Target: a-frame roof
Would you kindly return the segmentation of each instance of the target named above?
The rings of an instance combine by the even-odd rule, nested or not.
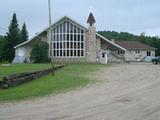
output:
[[[65,16],[61,18],[54,23],[53,23],[51,27],[53,27],[57,25],[62,23],[63,22],[68,20],[74,24],[77,25],[83,29],[87,31],[88,29],[86,27],[75,20],[68,16]],[[38,36],[45,32],[49,30],[49,26],[47,27],[37,34],[27,41],[24,42],[14,47],[15,49],[29,43]],[[126,49],[112,42],[104,37],[97,33],[96,34],[96,35],[107,42],[108,42],[114,46],[115,46],[125,51],[128,51]]]
[[[51,27],[52,27],[62,22],[63,21],[67,21],[68,20],[74,24],[75,24],[81,27],[82,29],[87,30],[87,28],[83,25],[72,18],[68,16],[65,16],[61,18],[54,23],[53,23]],[[33,39],[45,32],[49,30],[49,26],[47,27],[41,31],[37,34],[35,35],[27,41],[24,42],[14,47],[15,48],[17,48],[31,42]]]

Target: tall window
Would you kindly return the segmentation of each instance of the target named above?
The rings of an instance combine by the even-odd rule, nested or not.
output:
[[[52,56],[58,58],[79,58],[84,57],[84,47],[85,49],[84,40],[84,30],[81,28],[69,22],[65,21],[64,22],[60,24],[55,26],[52,30],[52,38],[50,50],[50,56]]]

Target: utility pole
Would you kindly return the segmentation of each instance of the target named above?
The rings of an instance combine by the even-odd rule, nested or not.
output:
[[[51,24],[51,4],[50,0],[48,0],[48,4],[49,14],[49,29],[48,36],[49,42],[48,40],[49,46],[49,55],[51,59],[52,73],[53,77],[54,75],[54,70],[53,57],[53,51],[52,38]]]

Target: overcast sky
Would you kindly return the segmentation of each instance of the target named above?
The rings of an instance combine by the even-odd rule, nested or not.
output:
[[[153,35],[151,36],[160,35],[160,0],[51,0],[52,14],[52,22],[55,22],[59,18],[65,15],[70,16],[84,25],[87,26],[86,21],[89,14],[90,10],[92,10],[96,20],[96,24],[97,30],[112,30],[120,32],[125,31],[136,34],[139,34],[145,31],[147,35]],[[35,33],[39,32],[43,29],[48,26],[48,0],[0,0],[0,34],[6,34],[1,28],[8,29],[12,15],[15,11],[18,21],[21,27],[24,21],[26,23],[27,27],[30,37],[32,37]]]

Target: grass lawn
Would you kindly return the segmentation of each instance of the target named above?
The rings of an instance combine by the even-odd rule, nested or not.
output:
[[[49,64],[10,64],[12,65],[8,67],[4,67],[0,66],[0,79],[1,81],[3,77],[7,75],[15,74],[15,73],[30,72],[40,70],[46,69],[51,67],[51,65]]]
[[[62,69],[56,72],[54,76],[49,75],[32,81],[19,86],[7,89],[6,90],[0,89],[0,102],[9,101],[21,100],[26,99],[33,98],[38,96],[42,96],[50,94],[55,94],[60,92],[64,92],[78,87],[82,87],[87,85],[90,81],[86,76],[87,75],[90,73],[95,71],[102,67],[106,67],[109,65],[91,64],[77,64],[73,65],[69,65]],[[2,71],[2,76],[5,74],[11,74],[19,72],[30,71],[34,71],[34,70],[47,68],[51,65],[47,64],[21,64],[15,65],[17,64],[13,65],[14,66],[4,68],[0,67],[0,74]]]

